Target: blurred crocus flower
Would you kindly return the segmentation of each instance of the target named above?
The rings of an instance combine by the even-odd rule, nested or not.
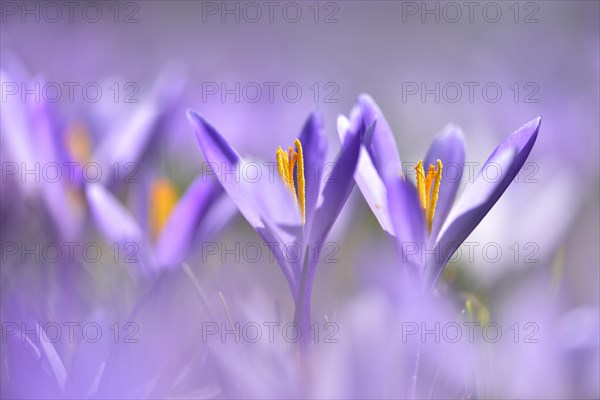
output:
[[[223,189],[207,176],[200,176],[191,183],[180,199],[174,185],[166,178],[160,178],[153,181],[147,194],[148,208],[147,221],[138,221],[105,186],[95,183],[86,186],[85,193],[93,217],[99,228],[107,239],[115,241],[127,254],[140,255],[139,262],[145,276],[154,276],[162,270],[177,268],[185,258],[195,237],[205,228],[204,233],[215,230],[214,223],[224,226],[233,214],[225,207],[214,207],[218,202]],[[209,216],[209,210],[213,215]]]
[[[276,152],[277,168],[280,178],[270,178],[275,174],[260,173],[256,179],[243,176],[243,172],[248,165],[257,165],[240,157],[223,136],[197,112],[190,110],[187,116],[195,131],[199,145],[209,165],[216,170],[237,172],[235,177],[225,175],[219,180],[242,214],[267,244],[281,268],[294,298],[295,308],[294,320],[300,327],[302,332],[307,332],[310,324],[310,301],[313,282],[321,251],[326,238],[354,185],[353,177],[363,137],[368,137],[364,130],[349,132],[334,165],[332,175],[321,185],[327,149],[327,142],[320,113],[313,113],[306,122],[300,136],[286,152],[280,146]],[[303,340],[309,340],[308,334],[303,334]],[[290,247],[294,249],[291,255],[288,251]]]
[[[449,126],[432,143],[425,157],[415,166],[417,189],[405,177],[393,134],[381,111],[372,98],[367,95],[361,95],[349,119],[341,115],[338,121],[339,136],[342,141],[347,132],[357,131],[377,121],[370,146],[362,153],[356,175],[356,181],[367,202],[383,228],[393,237],[403,262],[411,265],[410,271],[422,277],[422,281],[426,287],[432,288],[449,259],[503,194],[523,165],[535,142],[541,121],[541,116],[531,121],[513,133],[493,151],[472,182],[468,184],[457,203],[453,206],[462,174],[465,156],[464,138],[460,128]],[[485,173],[491,165],[499,172],[497,179],[489,179]],[[442,173],[445,165],[447,171],[453,169],[452,177]]]
[[[158,129],[159,122],[181,94],[184,78],[173,69],[168,67],[159,78],[148,95],[139,101],[131,112],[119,114],[117,104],[111,103],[109,112],[101,119],[93,117],[94,110],[80,111],[71,120],[60,116],[53,104],[42,98],[27,101],[20,96],[5,94],[1,116],[3,157],[7,160],[3,180],[12,181],[23,198],[41,202],[55,233],[68,240],[76,238],[80,232],[86,213],[85,202],[80,189],[87,181],[85,170],[89,175],[89,180],[106,184],[122,183],[139,171],[138,165]],[[42,77],[31,77],[16,61],[0,68],[0,80],[3,87],[11,88],[15,86],[40,87],[46,82]],[[98,108],[106,107],[107,100],[98,103]]]
[[[163,132],[163,121],[167,120],[173,112],[175,105],[181,97],[186,80],[185,75],[177,65],[167,66],[152,84],[150,90],[141,99],[132,99],[130,103],[118,104],[112,99],[102,99],[94,108],[77,113],[75,121],[67,121],[60,143],[62,155],[65,160],[80,165],[95,164],[101,172],[99,178],[92,181],[112,186],[134,181],[138,174],[140,165],[147,156],[152,145]],[[87,179],[79,170],[78,184],[85,184]]]

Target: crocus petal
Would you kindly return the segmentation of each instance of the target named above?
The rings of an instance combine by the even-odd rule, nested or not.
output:
[[[212,238],[224,229],[233,219],[238,213],[238,209],[228,196],[217,196],[217,197],[210,207],[210,212],[206,213],[202,219],[196,235],[200,240],[206,240]]]
[[[132,190],[128,194],[125,205],[126,208],[131,211],[132,216],[139,226],[141,231],[146,233],[151,232],[150,211],[151,204],[150,200],[153,186],[157,180],[163,178],[164,174],[160,174],[155,170],[145,169],[143,173],[136,174],[136,190]]]
[[[283,240],[278,236],[274,234],[272,227],[265,223],[265,227],[260,228],[256,228],[256,231],[270,249],[274,249],[271,252],[281,269],[293,295],[296,299],[301,270],[300,265],[303,260],[294,260],[284,254],[285,250],[290,243]]]
[[[115,125],[108,133],[106,137],[100,144],[93,156],[94,161],[99,163],[103,170],[109,171],[109,168],[117,164],[119,168],[124,168],[128,163],[137,162],[149,142],[152,135],[155,131],[155,125],[160,115],[160,109],[158,106],[158,101],[154,99],[149,99],[139,105],[135,111],[124,121]],[[111,174],[104,174],[102,182],[106,183]]]
[[[100,164],[105,169],[114,168],[115,164],[120,168],[125,168],[131,163],[138,162],[144,153],[156,132],[158,124],[167,112],[171,111],[174,105],[184,89],[186,75],[181,67],[172,64],[161,73],[150,95],[141,102],[132,113],[128,114],[127,118],[119,121],[113,125],[105,139],[101,141],[98,149],[94,155],[94,160]],[[102,183],[106,183],[110,174],[104,174]],[[126,174],[130,172],[126,170],[120,172]]]
[[[316,207],[319,194],[321,181],[327,149],[327,140],[324,130],[324,122],[322,114],[317,111],[309,116],[303,128],[299,139],[302,145],[304,158],[304,164],[306,185],[305,190],[305,198],[306,222],[310,223]]]
[[[247,186],[247,199],[260,214],[262,227],[255,226],[256,231],[270,248],[278,263],[281,267],[292,290],[294,292],[304,253],[297,259],[283,251],[291,244],[295,244],[300,249],[304,249],[305,239],[304,234],[305,230],[302,224],[301,215],[291,193],[284,186],[277,175],[273,182],[267,174],[263,174],[263,178],[255,182],[240,182]]]
[[[308,249],[306,257],[303,257],[298,285],[298,289],[295,295],[295,307],[294,322],[299,323],[302,329],[308,329],[310,322],[310,312],[311,290],[321,250],[328,233],[347,199],[354,185],[354,175],[363,138],[369,136],[375,125],[370,125],[368,134],[362,129],[347,135],[334,166],[332,174],[328,177],[323,190],[319,205],[315,213],[314,223],[308,237]],[[309,341],[308,337],[304,337],[302,344],[306,345]]]
[[[427,264],[427,271],[430,280],[428,284],[433,285],[437,279],[443,267],[454,252],[475,228],[501,196],[520,170],[527,158],[536,140],[542,117],[538,117],[520,128],[512,134],[494,150],[473,181],[461,196],[456,207],[452,209],[440,232],[436,249],[443,249],[443,255],[437,250],[435,257],[429,257]],[[483,173],[491,165],[501,173],[499,179],[493,181]]]
[[[354,175],[358,161],[363,136],[371,135],[369,131],[374,129],[375,125],[371,125],[366,133],[362,130],[355,132],[350,132],[346,137],[334,166],[333,171],[327,179],[320,199],[320,203],[315,213],[315,219],[314,224],[309,236],[309,243],[322,243],[332,226],[354,186]]]
[[[100,231],[108,240],[119,244],[119,246],[124,252],[127,262],[135,262],[137,267],[130,272],[141,272],[146,279],[152,277],[156,269],[152,262],[150,248],[142,230],[128,210],[121,204],[117,198],[100,183],[93,183],[85,186],[85,194],[90,211],[93,218]]]
[[[388,206],[398,252],[400,253],[402,262],[412,264],[416,266],[423,265],[425,261],[421,256],[423,247],[426,242],[425,222],[423,210],[418,200],[418,195],[414,186],[400,176],[389,177],[386,182]]]
[[[173,210],[159,236],[156,243],[155,252],[158,267],[171,268],[177,268],[183,260],[193,238],[196,228],[207,212],[213,202],[222,192],[222,187],[211,179],[210,180],[205,176],[200,176],[193,182],[181,198]]]
[[[166,112],[171,111],[181,97],[185,89],[188,78],[188,68],[185,64],[177,62],[170,62],[160,73],[153,88],[153,92],[152,95],[159,103],[160,108]]]
[[[248,201],[248,197],[244,185],[239,185],[239,179],[235,178],[240,174],[233,176],[233,171],[237,171],[240,161],[240,157],[224,137],[220,135],[214,127],[209,123],[198,113],[192,110],[187,110],[187,117],[195,132],[198,143],[206,161],[214,172],[222,186],[231,198],[247,221],[255,228],[264,226],[258,212]]]
[[[439,195],[430,236],[432,238],[436,237],[454,202],[461,179],[465,160],[465,150],[464,137],[460,128],[451,125],[447,125],[439,136],[435,138],[429,148],[426,156],[424,162],[425,167],[431,165],[435,166],[438,159],[442,161],[443,169],[441,183],[439,189]]]
[[[379,107],[369,95],[361,94],[358,99],[358,103],[366,126],[370,126],[374,121],[378,121],[373,133],[373,137],[370,149],[370,154],[373,159],[373,162],[380,176],[391,175],[398,175],[402,173],[402,166],[398,151],[397,145],[392,131]]]
[[[85,193],[91,212],[102,233],[109,239],[120,243],[124,245],[129,242],[140,242],[142,237],[142,232],[139,226],[128,211],[121,205],[117,198],[112,194],[102,185],[98,183],[93,183],[86,186]]]
[[[3,133],[1,137],[3,148],[3,153],[6,161],[11,161],[15,163],[23,164],[29,168],[33,168],[37,159],[37,154],[34,147],[30,144],[33,142],[31,124],[32,124],[30,112],[28,108],[28,104],[22,101],[18,91],[17,82],[22,81],[22,76],[12,76],[6,69],[0,69],[0,82],[3,88],[6,88],[0,111],[0,123]],[[30,195],[32,194],[39,188],[32,179],[19,180],[24,193]],[[16,94],[11,96],[8,93],[9,88],[16,90]]]
[[[242,159],[239,164],[239,170],[240,172],[238,182],[239,190],[245,193],[245,203],[251,207],[260,217],[263,224],[266,222],[275,229],[275,232],[283,237],[288,236],[285,240],[295,240],[302,235],[302,224],[301,213],[294,196],[285,186],[278,174],[266,173],[262,170],[261,163]],[[288,235],[291,232],[292,236]]]
[[[359,159],[355,174],[355,180],[367,203],[383,229],[393,235],[393,231],[387,206],[387,196],[385,187],[382,180],[379,176],[370,156],[365,148],[361,146]],[[351,121],[341,114],[338,118],[338,135],[342,144],[345,140],[350,131],[354,132],[360,128],[359,124],[362,124],[359,107],[354,107],[350,115]]]
[[[187,116],[195,130],[198,141],[205,158],[218,176],[221,172],[222,179],[218,179],[223,187],[239,210],[249,223],[269,245],[277,245],[280,250],[286,244],[298,241],[298,232],[289,232],[286,224],[301,228],[300,214],[291,195],[284,187],[278,176],[273,177],[269,174],[262,173],[257,180],[240,172],[245,166],[249,167],[251,162],[243,161],[228,143],[204,118],[194,111],[188,110]],[[292,290],[295,294],[296,288],[294,267],[289,264],[285,259],[275,254]],[[236,176],[231,176],[231,171],[237,171]]]
[[[51,217],[57,234],[66,240],[71,241],[76,240],[80,234],[86,214],[84,199],[81,191],[60,182],[44,184],[44,190],[41,194],[47,211]],[[69,209],[65,213],[65,207]]]

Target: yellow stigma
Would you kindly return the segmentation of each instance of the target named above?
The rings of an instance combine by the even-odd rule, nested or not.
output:
[[[424,169],[422,159],[415,168],[416,172],[417,188],[420,203],[424,211],[428,229],[428,233],[431,233],[432,225],[435,213],[435,209],[437,204],[439,192],[439,188],[441,181],[443,167],[441,160],[437,159],[437,167],[431,164],[430,164],[426,175]]]
[[[291,146],[289,147],[287,152],[283,150],[281,146],[276,149],[276,159],[280,176],[285,186],[291,193],[301,213],[303,225],[305,222],[305,178],[303,152],[301,142],[296,138],[294,142],[296,149]],[[294,181],[294,167],[296,167],[296,184]]]
[[[172,184],[166,179],[158,179],[151,185],[149,200],[149,226],[151,238],[154,242],[156,240],[161,232],[178,200],[178,196],[176,191]]]

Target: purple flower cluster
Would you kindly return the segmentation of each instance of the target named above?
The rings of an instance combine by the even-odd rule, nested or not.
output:
[[[542,307],[550,296],[559,305],[561,294],[542,272],[523,289],[508,290],[511,296],[483,291],[475,284],[448,285],[443,273],[450,259],[498,201],[524,165],[536,141],[542,120],[539,116],[513,132],[494,149],[473,180],[460,187],[465,161],[465,136],[459,127],[449,124],[433,141],[412,175],[403,168],[395,135],[376,102],[369,95],[360,95],[348,116],[338,116],[339,151],[330,159],[324,116],[318,111],[311,113],[297,136],[276,139],[293,146],[272,148],[273,158],[261,163],[236,151],[230,140],[208,121],[212,116],[189,109],[186,114],[207,167],[199,171],[186,165],[194,161],[167,156],[165,149],[183,82],[179,74],[168,71],[128,115],[98,104],[66,112],[47,104],[9,100],[2,105],[2,278],[0,382],[2,398],[457,398],[568,395],[594,396],[598,348],[591,333],[598,329],[597,309],[583,306],[560,315],[557,307]],[[347,207],[356,183],[377,224],[363,222],[355,207]],[[27,80],[27,74],[19,68],[2,69],[2,81]],[[238,261],[240,244],[252,240],[253,260]],[[483,172],[492,164],[500,173],[497,180],[486,179]],[[220,249],[220,261],[206,256],[208,250]],[[572,378],[573,365],[583,365],[585,372]],[[101,173],[89,176],[91,166]]]

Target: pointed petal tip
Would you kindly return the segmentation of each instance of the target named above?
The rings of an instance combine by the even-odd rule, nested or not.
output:
[[[324,153],[326,152],[326,146],[325,123],[324,117],[321,111],[315,110],[310,113],[302,128],[299,138],[303,146],[307,146],[307,152],[316,152],[312,155],[319,156],[319,163],[321,162],[320,158],[325,157]]]
[[[208,120],[201,114],[197,111],[190,108],[186,109],[186,116],[189,122],[193,127],[197,137],[199,138],[199,132],[206,131],[212,134],[217,134],[216,130]]]
[[[517,145],[518,148],[521,149],[525,146],[525,144],[531,141],[532,145],[535,143],[541,124],[542,117],[538,115],[538,117],[528,122],[520,127],[510,135],[507,141]]]
[[[439,134],[439,137],[453,137],[463,142],[465,141],[465,136],[463,131],[461,127],[460,126],[453,123],[449,123],[443,127]]]
[[[189,122],[194,126],[201,126],[207,128],[209,128],[215,130],[214,126],[208,121],[208,119],[199,112],[189,107],[186,111],[186,116]]]
[[[373,97],[365,93],[362,93],[357,97],[356,104],[364,114],[368,109],[370,114],[371,112],[375,119],[381,114],[381,110],[373,98]]]
[[[323,124],[324,118],[323,112],[319,109],[316,109],[312,111],[310,115],[310,118],[317,123]]]
[[[350,127],[350,122],[347,117],[341,114],[337,116],[337,129],[338,137],[342,143]]]
[[[541,115],[537,117],[526,123],[516,130],[517,132],[525,130],[531,130],[532,134],[532,135],[537,134],[537,130],[538,131],[541,124],[542,119]]]
[[[356,101],[359,103],[375,103],[375,102],[372,96],[368,94],[363,92],[358,95]]]
[[[128,240],[140,240],[142,236],[142,231],[139,225],[130,212],[121,204],[117,198],[100,183],[89,183],[84,189],[86,198],[92,215],[96,223],[105,236],[113,240],[120,242]]]
[[[210,131],[212,127],[206,120],[198,111],[188,108],[186,111],[186,116],[193,129],[197,139],[200,140],[201,138],[200,136],[202,131]]]
[[[240,157],[223,136],[219,133],[215,127],[204,118],[201,114],[189,108],[186,112],[187,117],[194,130],[197,140],[206,160],[210,162],[223,162],[227,165],[235,164],[240,161]]]
[[[313,111],[312,111],[309,116],[305,126],[311,126],[314,131],[320,132],[324,130],[325,121],[323,113],[319,110],[317,109]]]
[[[338,128],[340,124],[345,125],[349,124],[349,118],[342,114],[339,114],[336,119],[338,126]]]
[[[533,119],[526,124],[524,125],[540,125],[542,120],[542,115],[539,116]]]
[[[190,123],[194,123],[199,120],[202,121],[204,121],[204,119],[201,114],[197,111],[191,108],[187,108],[185,113],[187,118]]]
[[[543,116],[541,115],[539,116],[532,121],[532,123],[536,124],[537,125],[537,129],[538,131],[541,125],[542,119]]]

